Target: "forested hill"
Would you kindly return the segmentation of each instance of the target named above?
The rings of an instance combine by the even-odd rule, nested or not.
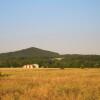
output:
[[[58,53],[53,52],[40,49],[32,47],[30,48],[21,50],[14,52],[4,53],[0,54],[0,67],[21,67],[26,64],[32,64],[37,63],[41,66],[48,67],[72,67],[72,68],[76,67],[74,68],[79,67],[83,67],[81,68],[90,67],[94,68],[96,67],[100,67],[100,55],[76,55],[78,54],[69,55],[71,54],[61,55]]]
[[[48,51],[33,47],[32,47],[30,48],[29,48],[13,52],[3,53],[0,54],[0,67],[16,67],[23,66],[25,64],[30,64],[39,63],[41,65],[45,63],[45,67],[46,66],[48,65],[44,62],[46,62],[50,59],[55,58],[53,57],[58,57],[59,55],[59,54],[54,52]]]
[[[40,49],[39,48],[31,47],[32,48],[23,49],[18,51],[5,53],[0,54],[0,57],[52,57],[59,56],[59,54],[54,52],[49,51]]]

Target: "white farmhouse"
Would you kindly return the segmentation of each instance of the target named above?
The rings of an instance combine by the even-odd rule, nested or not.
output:
[[[26,64],[28,65],[24,65],[23,68],[31,69],[34,68],[39,68],[39,65],[37,64]]]

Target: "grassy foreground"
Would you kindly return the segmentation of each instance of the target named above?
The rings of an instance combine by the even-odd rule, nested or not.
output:
[[[67,69],[63,70],[59,69],[0,69],[0,100],[100,100],[100,69]]]

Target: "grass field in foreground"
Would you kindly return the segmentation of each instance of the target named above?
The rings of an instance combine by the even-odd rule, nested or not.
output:
[[[65,70],[57,69],[24,69],[18,68],[20,69],[0,69],[0,100],[100,100],[100,69],[63,69]]]

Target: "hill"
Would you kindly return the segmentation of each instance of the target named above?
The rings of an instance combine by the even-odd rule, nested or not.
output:
[[[45,50],[39,49],[40,48],[30,47],[32,48],[23,49],[18,51],[5,53],[0,54],[0,56],[5,57],[3,56],[17,57],[54,57],[60,55],[57,53]]]
[[[100,69],[100,55],[87,55],[71,54],[61,55],[58,53],[44,50],[37,48],[32,47],[30,48],[29,48],[13,52],[3,53],[0,54],[0,67],[21,67],[26,64],[32,64],[37,63],[41,66],[48,67],[59,67],[64,68],[62,67],[70,68],[68,67],[75,68],[79,68],[77,67],[86,68],[97,68],[99,67]]]
[[[59,55],[59,54],[54,52],[48,51],[33,47],[32,47],[30,48],[29,48],[13,52],[3,53],[0,54],[0,66],[3,67],[10,67],[15,66],[13,67],[23,66],[24,64],[28,64],[39,63],[41,65],[42,64],[46,66],[47,60],[50,59],[55,58],[53,57],[58,57]]]

